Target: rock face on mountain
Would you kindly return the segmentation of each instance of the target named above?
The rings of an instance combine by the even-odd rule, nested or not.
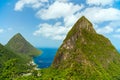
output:
[[[29,43],[19,32],[18,35],[17,33],[14,37],[13,35],[13,39],[12,37],[8,43],[7,43],[6,47],[11,50],[15,52],[15,53],[19,53],[23,55],[34,56],[38,55],[39,53],[40,55],[40,51],[38,50]]]
[[[69,77],[65,78],[67,79],[80,80],[111,80],[115,79],[115,80],[120,78],[120,56],[116,49],[115,48],[108,39],[101,35],[96,33],[91,22],[83,16],[75,23],[75,24],[71,30],[70,30],[62,44],[58,50],[53,62],[53,63],[51,67],[60,71],[67,72],[63,74]]]

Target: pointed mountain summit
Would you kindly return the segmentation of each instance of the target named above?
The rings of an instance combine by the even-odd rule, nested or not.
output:
[[[93,27],[91,22],[83,16],[77,21],[73,27],[68,33],[65,39],[62,44],[58,50],[53,62],[52,66],[51,67],[61,72],[58,74],[65,74],[64,77],[67,80],[71,79],[72,80],[111,80],[115,79],[115,80],[120,78],[120,56],[118,52],[108,39],[101,35],[96,33],[96,32]]]
[[[73,30],[76,29],[76,31],[82,31],[80,30],[85,29],[91,32],[94,32],[95,34],[95,31],[93,27],[92,28],[92,23],[84,16],[82,16],[76,23],[73,27]],[[78,25],[79,25],[79,26],[78,27]]]
[[[84,16],[82,16],[74,25],[70,31],[69,32],[66,38],[69,38],[71,36],[76,35],[74,36],[79,37],[81,34],[82,30],[86,30],[87,32],[91,32],[96,33],[96,32],[93,27],[92,23]]]
[[[34,56],[40,54],[40,51],[38,50],[27,41],[20,33],[18,33],[10,39],[6,46],[9,50],[10,49],[16,53],[18,53],[30,56]]]

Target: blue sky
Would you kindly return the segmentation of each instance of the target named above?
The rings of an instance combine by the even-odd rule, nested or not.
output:
[[[5,44],[6,44],[9,39],[14,35],[17,33],[21,33],[27,40],[35,46],[38,47],[59,47],[66,35],[73,25],[80,17],[84,15],[85,16],[93,23],[94,27],[98,33],[102,34],[111,40],[111,41],[115,46],[118,49],[120,49],[120,5],[120,0],[0,0],[0,43]]]

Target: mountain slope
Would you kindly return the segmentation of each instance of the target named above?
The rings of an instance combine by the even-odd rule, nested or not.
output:
[[[17,58],[18,56],[13,53],[14,52],[7,50],[1,43],[0,45],[0,67],[3,67],[3,63],[7,61],[12,58]]]
[[[102,79],[108,80],[113,79],[117,79],[120,75],[120,56],[116,49],[115,48],[108,39],[101,35],[96,33],[96,32],[93,28],[92,23],[90,23],[90,21],[83,16],[83,17],[80,18],[69,32],[67,35],[60,48],[59,48],[52,65],[52,68],[62,71],[67,71],[67,73],[66,75],[70,77],[67,79],[76,79],[78,78],[87,80]]]
[[[0,80],[14,80],[12,79],[22,75],[23,73],[27,73],[29,69],[32,69],[31,66],[28,66],[26,61],[27,60],[21,57],[17,54],[12,52],[13,51],[8,50],[7,48],[0,44]]]
[[[17,34],[10,39],[6,46],[9,50],[10,49],[16,53],[19,53],[23,55],[31,56],[35,56],[41,53],[40,52],[39,50],[38,50],[29,43],[19,32],[18,34]]]

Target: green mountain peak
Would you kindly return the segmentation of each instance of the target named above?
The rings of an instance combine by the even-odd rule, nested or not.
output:
[[[24,37],[20,34],[22,33],[18,33],[14,36],[19,36]]]
[[[79,37],[84,29],[85,30],[88,32],[96,33],[96,32],[93,27],[92,23],[84,16],[82,16],[74,25],[70,31],[69,31],[67,36],[66,39],[67,39],[73,36],[75,37]]]
[[[31,56],[34,56],[40,54],[40,51],[38,50],[27,41],[20,33],[18,33],[12,37],[8,42],[6,46],[6,47],[10,49],[16,53],[23,54]]]
[[[58,70],[59,72],[60,70],[62,75],[64,73],[62,72],[67,72],[66,75],[67,76],[69,76],[69,78],[66,77],[66,79],[77,80],[77,79],[88,80],[97,80],[95,79],[102,80],[113,80],[115,76],[116,79],[119,75],[120,68],[119,70],[120,64],[120,56],[119,54],[115,48],[108,39],[103,36],[99,34],[97,34],[92,25],[92,24],[88,19],[83,16],[77,21],[73,27],[68,33],[65,39],[62,44],[58,50],[53,62],[53,63],[51,67]]]
[[[82,16],[75,24],[73,27],[74,29],[75,27],[79,30],[76,31],[80,30],[85,29],[92,32],[96,32],[95,31],[91,22],[84,16]]]

